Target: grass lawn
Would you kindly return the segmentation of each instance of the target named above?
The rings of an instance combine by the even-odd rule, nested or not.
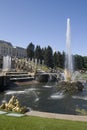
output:
[[[36,117],[27,116],[21,117],[12,117],[4,115],[0,115],[0,130],[86,130],[87,128],[87,122],[81,122],[73,121],[61,120],[55,119],[51,119]]]

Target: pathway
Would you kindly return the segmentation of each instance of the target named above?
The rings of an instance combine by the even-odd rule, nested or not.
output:
[[[47,118],[61,119],[67,120],[77,121],[81,121],[85,122],[83,121],[87,122],[87,116],[73,115],[60,114],[50,113],[45,112],[33,111],[29,111],[31,112],[27,112],[26,115],[30,116],[28,115],[33,116],[35,116]]]

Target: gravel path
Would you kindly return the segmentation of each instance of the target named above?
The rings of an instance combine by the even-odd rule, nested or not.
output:
[[[32,116],[35,116],[47,118],[61,119],[62,119],[76,121],[80,121],[87,122],[87,116],[71,115],[61,114],[49,113],[45,112],[33,111],[29,111],[31,112],[27,112],[26,115],[30,116],[28,115]]]

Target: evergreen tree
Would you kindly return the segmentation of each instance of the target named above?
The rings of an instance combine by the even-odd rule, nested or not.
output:
[[[62,63],[62,56],[61,52],[58,51],[58,55],[57,53],[58,57],[58,67],[59,67],[63,66],[61,65]]]
[[[63,50],[62,54],[61,65],[61,66],[64,70],[65,66],[65,52]]]
[[[27,47],[27,57],[30,58],[31,61],[33,57],[34,59],[34,48],[35,48],[33,43],[31,42]]]
[[[38,60],[36,61],[42,60],[42,52],[41,47],[37,45],[35,51],[34,55],[36,55],[34,57]]]
[[[47,66],[53,68],[54,67],[53,60],[53,52],[51,47],[49,46],[48,46],[45,51],[45,54],[44,61]]]
[[[41,49],[41,59],[44,60],[45,58],[46,48],[47,47]]]
[[[84,61],[83,57],[79,55],[75,55],[74,57],[75,61],[75,69],[83,69],[84,67]]]
[[[58,67],[58,57],[57,52],[54,52],[53,58],[54,62],[54,66],[55,68]]]
[[[87,56],[85,56],[83,57],[84,61],[84,68],[87,69]]]

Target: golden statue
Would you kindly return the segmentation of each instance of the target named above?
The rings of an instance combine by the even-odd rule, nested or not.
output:
[[[8,103],[4,103],[6,102],[2,103],[2,106],[1,104],[0,109],[8,111],[12,111],[16,112],[25,113],[27,109],[25,108],[27,107],[21,107],[19,102],[17,98],[14,96],[12,96]]]

